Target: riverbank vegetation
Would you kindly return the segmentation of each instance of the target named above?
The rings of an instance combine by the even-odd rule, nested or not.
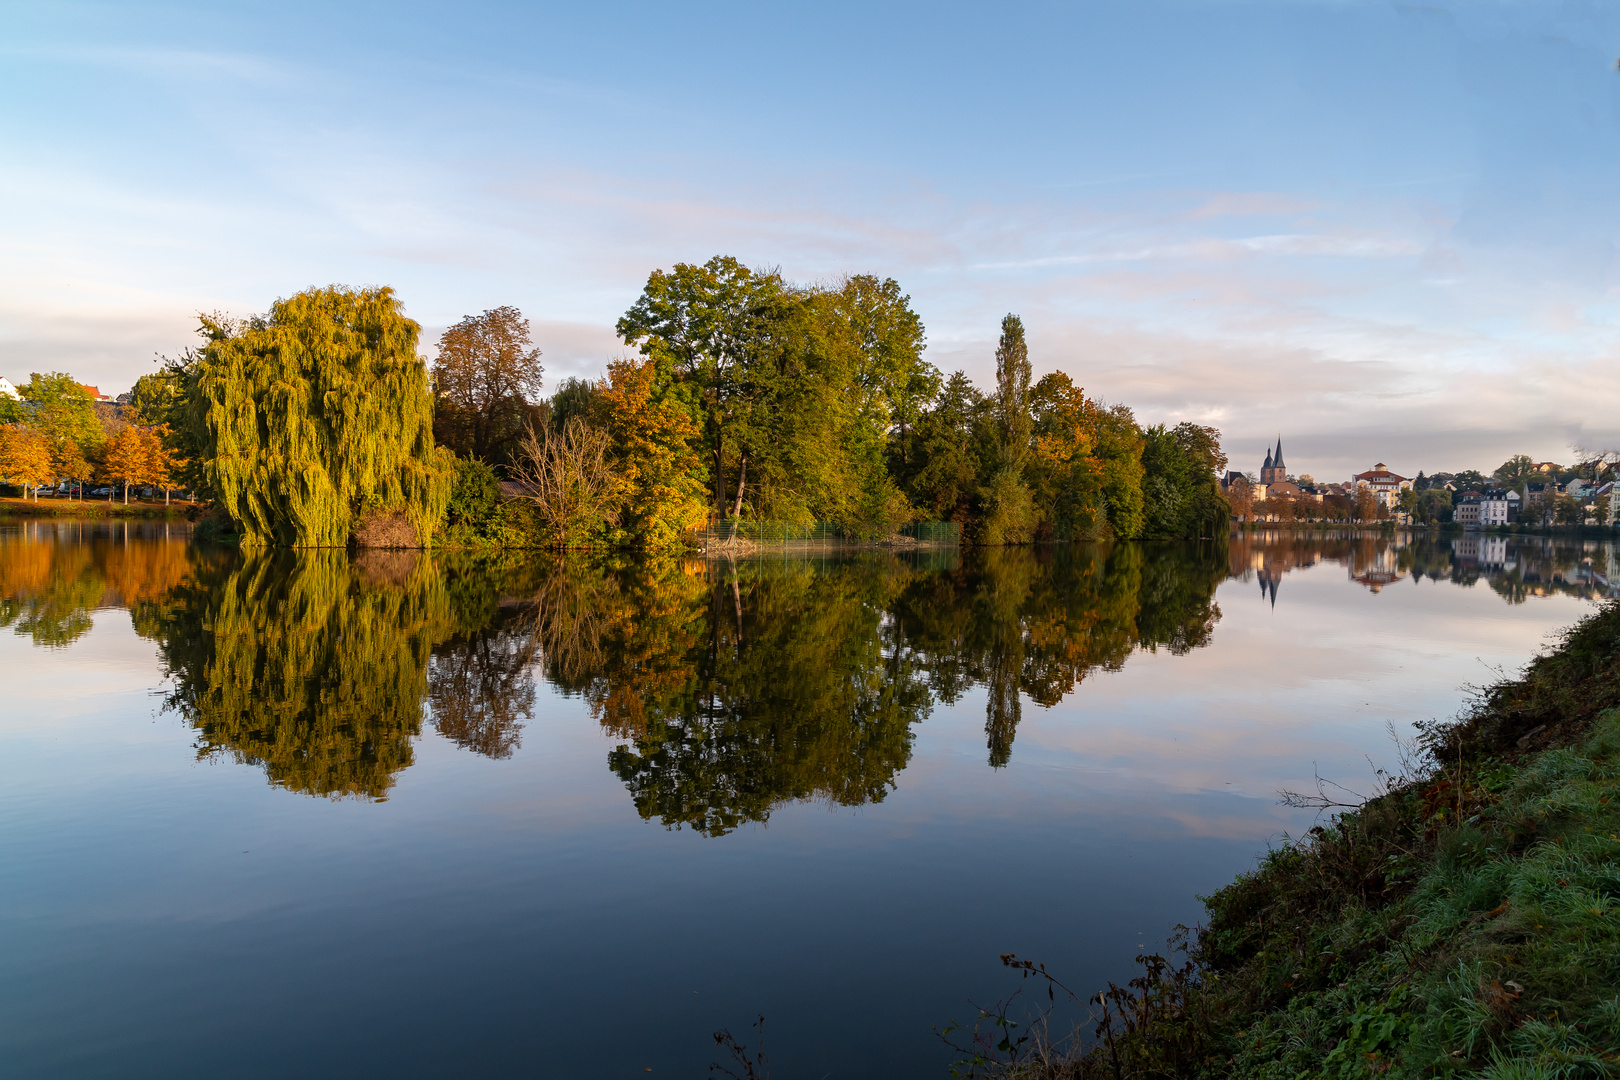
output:
[[[1214,536],[1224,532],[1229,510],[1215,478],[1226,462],[1216,430],[1187,423],[1143,427],[1129,408],[1090,397],[1061,370],[1035,380],[1022,320],[1010,314],[1002,322],[994,388],[980,390],[960,371],[947,378],[924,359],[925,328],[897,282],[863,274],[807,286],[718,257],[654,272],[616,328],[628,349],[599,380],[568,379],[541,400],[543,367],[522,313],[506,306],[465,318],[443,334],[432,365],[417,355],[420,332],[391,289],[310,288],[249,319],[201,318],[202,344],[136,384],[128,410],[169,470],[230,520],[216,531],[251,546],[426,545],[673,548],[705,521],[852,522],[890,532],[923,519],[955,523],[968,542],[996,545],[1056,540]],[[73,475],[65,448],[47,467],[20,451],[0,463],[4,476]],[[19,447],[45,428],[43,406],[12,424]],[[94,431],[57,440],[84,450]]]
[[[1008,1032],[1006,1009],[988,1011],[979,1021],[992,1038],[968,1039],[958,1075],[1014,1077],[1471,1077],[1491,1080],[1620,1075],[1620,607],[1609,603],[1516,677],[1485,689],[1459,720],[1423,731],[1419,759],[1380,780],[1386,789],[1270,852],[1257,869],[1206,899],[1209,919],[1178,964],[1154,954],[1132,985],[1085,998],[1099,1022],[1088,1038],[1065,1044]],[[1296,803],[1332,808],[1345,798],[1326,790],[1292,797]],[[1022,973],[1061,988],[1040,966],[1007,957]]]

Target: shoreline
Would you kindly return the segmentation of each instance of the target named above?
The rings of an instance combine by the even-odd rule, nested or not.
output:
[[[1145,956],[1141,978],[1084,1001],[1097,1027],[1060,1040],[1041,1034],[1020,1049],[981,1052],[964,1075],[1029,1078],[1437,1077],[1496,1078],[1620,1075],[1620,602],[1611,601],[1570,629],[1517,676],[1480,689],[1457,719],[1424,727],[1395,776],[1379,771],[1380,795],[1350,806],[1332,788],[1284,795],[1290,805],[1333,811],[1303,836],[1277,845],[1251,870],[1204,900],[1209,922],[1170,944],[1183,957]],[[1067,992],[1039,966],[1004,956],[1004,962]],[[981,1025],[1006,1017],[1006,1006],[980,1015]]]
[[[196,504],[178,500],[166,505],[160,502],[137,501],[128,504],[95,500],[44,499],[37,502],[13,497],[0,498],[0,517],[21,519],[101,518],[183,519]]]

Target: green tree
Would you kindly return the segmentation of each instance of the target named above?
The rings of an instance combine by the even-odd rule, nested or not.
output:
[[[597,385],[590,380],[570,376],[561,382],[548,403],[547,424],[560,431],[575,416],[589,421],[594,417],[597,406]]]
[[[158,372],[144,374],[137,379],[131,390],[128,408],[131,421],[139,425],[152,426],[172,423],[175,418],[174,412],[181,400],[180,395],[181,381],[175,369],[166,367]]]
[[[999,437],[1002,463],[1020,472],[1029,451],[1033,422],[1030,406],[1030,386],[1032,374],[1023,324],[1018,316],[1009,314],[1004,317],[995,356],[997,384],[993,408]]]
[[[965,523],[971,518],[983,460],[994,453],[995,434],[989,403],[963,372],[957,371],[948,379],[931,405],[921,410],[909,428],[894,432],[889,455],[890,465],[912,502],[937,519]]]
[[[1504,488],[1519,491],[1522,496],[1525,492],[1525,485],[1539,476],[1532,458],[1523,454],[1515,454],[1496,469],[1494,479]]]
[[[1431,487],[1419,494],[1413,513],[1417,520],[1426,523],[1436,523],[1450,521],[1452,517],[1452,493],[1440,487]]]
[[[660,366],[660,373],[682,384],[683,393],[700,409],[711,475],[713,507],[718,515],[725,512],[727,499],[725,466],[727,445],[746,405],[755,404],[761,381],[751,369],[777,349],[774,339],[784,316],[784,285],[775,273],[757,274],[732,257],[716,256],[701,266],[679,263],[670,271],[653,270],[639,299],[617,323],[617,331],[626,344],[637,347]],[[738,472],[746,473],[747,454],[738,457]]]
[[[1102,492],[1107,520],[1115,538],[1128,539],[1141,535],[1144,523],[1144,469],[1142,463],[1145,440],[1130,408],[1121,404],[1097,410],[1095,429],[1095,453],[1101,465]]]
[[[87,389],[69,374],[55,372],[46,374],[33,373],[29,381],[19,388],[28,425],[41,433],[49,444],[52,457],[59,464],[67,464],[93,451],[103,441],[104,431],[95,409],[95,400]]]
[[[996,392],[991,404],[998,437],[996,463],[979,488],[981,515],[978,531],[978,541],[991,545],[1025,543],[1033,538],[1037,516],[1023,470],[1030,451],[1033,422],[1030,406],[1031,369],[1022,321],[1010,313],[1003,320],[996,355]]]
[[[1216,478],[1228,460],[1220,450],[1219,431],[1184,421],[1172,430],[1158,424],[1143,433],[1143,536],[1158,538],[1192,538],[1222,536],[1226,531],[1230,508]]]
[[[446,506],[454,480],[453,457],[432,442],[432,402],[425,367],[416,354],[420,326],[406,318],[392,288],[351,289],[332,285],[276,301],[268,315],[239,322],[203,316],[200,331],[206,342],[184,367],[185,422],[198,446],[207,479],[228,513],[240,524],[246,545],[343,546],[368,518],[402,514],[420,544],[428,544]]]

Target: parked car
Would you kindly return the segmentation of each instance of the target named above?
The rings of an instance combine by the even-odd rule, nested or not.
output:
[[[113,488],[104,486],[91,490],[90,497],[110,497],[113,493]]]

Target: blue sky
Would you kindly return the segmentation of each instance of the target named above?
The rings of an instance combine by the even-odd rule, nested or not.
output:
[[[1281,431],[1293,469],[1335,479],[1380,459],[1400,471],[1493,467],[1514,451],[1568,461],[1571,443],[1620,447],[1620,181],[1620,4],[1156,3],[1051,5],[409,4],[0,3],[0,375],[63,368],[115,392],[190,342],[196,311],[251,312],[312,283],[390,283],[429,329],[507,302],[529,314],[552,377],[595,374],[621,349],[610,330],[652,268],[726,253],[805,281],[864,271],[898,278],[929,328],[930,360],[987,381],[1000,315],[1024,316],[1038,372],[1061,367],[1094,394],[1132,405],[1144,421],[1191,419],[1220,426],[1236,465],[1257,469],[1265,445]]]

